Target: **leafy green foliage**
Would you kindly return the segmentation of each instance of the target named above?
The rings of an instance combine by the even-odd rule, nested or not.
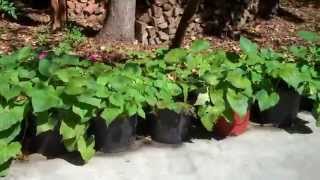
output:
[[[0,0],[0,12],[3,12],[11,16],[16,19],[17,19],[17,10],[13,2],[10,2],[10,0]]]
[[[6,176],[8,172],[8,169],[11,163],[11,160],[17,156],[17,155],[21,153],[21,147],[20,143],[16,142],[8,143],[10,144],[5,144],[0,141],[0,177]]]
[[[240,40],[240,46],[243,52],[247,54],[253,54],[257,53],[257,46],[256,44],[252,42],[248,39],[244,37],[241,37]]]
[[[16,157],[16,155],[20,153],[21,146],[19,141],[16,140],[21,130],[21,124],[29,110],[29,100],[25,93],[35,75],[35,73],[32,69],[34,64],[30,61],[34,58],[34,54],[31,48],[26,47],[21,49],[18,51],[9,55],[2,56],[0,59],[0,71],[2,75],[0,78],[1,83],[0,88],[0,176],[4,176],[7,172],[7,169],[11,163],[11,160]]]
[[[73,50],[72,49],[81,43],[85,40],[85,38],[81,32],[81,29],[75,26],[69,26],[67,30],[66,34],[63,41],[61,41],[58,45],[58,46],[53,49],[54,53],[59,56],[69,52]]]
[[[274,92],[270,94],[268,94],[268,92],[266,90],[262,89],[256,93],[256,96],[260,110],[263,111],[268,109],[276,105],[279,101],[279,99],[280,99],[278,94]]]
[[[307,41],[310,41],[311,42],[320,40],[320,37],[317,33],[305,31],[301,31],[297,33],[299,34],[298,35],[302,38]]]
[[[167,109],[180,113],[191,112],[195,110],[202,124],[208,131],[212,131],[216,123],[221,117],[233,122],[232,114],[236,113],[241,116],[245,115],[253,103],[257,103],[261,111],[271,108],[277,104],[279,100],[278,90],[279,81],[303,95],[315,101],[314,113],[319,126],[320,108],[320,72],[319,68],[320,49],[314,40],[316,35],[312,33],[300,33],[306,40],[310,41],[308,46],[292,46],[287,53],[277,53],[270,49],[261,49],[248,39],[241,37],[240,45],[243,52],[241,54],[212,50],[208,42],[200,40],[193,43],[190,49],[158,50],[155,55],[132,54],[133,59],[128,61],[124,64],[117,64],[113,66],[82,60],[78,57],[66,54],[66,49],[57,50],[40,60],[36,57],[36,52],[27,46],[9,55],[4,55],[0,57],[0,114],[0,175],[5,175],[12,159],[20,152],[22,139],[19,135],[23,129],[22,123],[31,115],[35,115],[37,135],[49,131],[58,130],[68,151],[78,151],[85,162],[89,161],[94,154],[95,138],[87,133],[91,122],[98,118],[104,119],[107,126],[119,119],[134,116],[145,118],[147,113],[161,109]],[[66,42],[71,47],[73,42],[78,43],[82,42],[80,31],[74,30]],[[199,95],[196,101],[192,106],[190,99],[191,94]]]

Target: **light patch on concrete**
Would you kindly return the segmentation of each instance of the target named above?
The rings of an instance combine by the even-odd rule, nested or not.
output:
[[[320,130],[315,127],[314,120],[310,114],[302,113],[298,117],[311,122],[307,125],[313,130],[313,134],[289,134],[288,132],[270,127],[263,127],[255,126],[250,128],[248,132],[240,136],[228,138],[222,141],[212,140],[193,140],[193,143],[186,143],[179,147],[156,144],[146,145],[139,149],[129,152],[117,154],[98,154],[87,164],[83,166],[75,166],[61,159],[46,160],[45,158],[39,155],[32,155],[29,162],[15,162],[11,168],[9,177],[4,178],[8,180],[119,180],[236,180],[316,180],[320,179]]]

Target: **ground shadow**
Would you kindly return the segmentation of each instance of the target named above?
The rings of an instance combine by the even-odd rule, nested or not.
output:
[[[206,130],[202,124],[199,119],[194,118],[191,123],[190,132],[188,137],[188,141],[186,142],[192,142],[193,139],[204,139],[209,140],[213,138],[213,133]]]
[[[287,21],[295,23],[300,24],[305,22],[305,20],[297,15],[296,15],[281,7],[278,10],[278,15],[281,19],[282,18]]]
[[[289,127],[284,128],[285,131],[291,134],[309,134],[313,133],[312,129],[306,125],[310,122],[300,119],[301,118],[296,118],[296,119],[293,124]]]
[[[61,135],[56,131],[49,131],[39,135],[31,137],[28,138],[28,142],[23,142],[23,147],[24,151],[30,154],[38,153],[44,156],[48,159],[62,159],[74,165],[80,166],[85,164],[85,162],[83,161],[79,152],[68,152],[63,143],[63,141]]]

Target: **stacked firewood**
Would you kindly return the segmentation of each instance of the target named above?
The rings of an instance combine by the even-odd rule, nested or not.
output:
[[[187,36],[194,38],[200,38],[206,34],[217,34],[222,32],[231,31],[240,27],[255,17],[258,0],[233,0],[229,1],[221,0],[202,0],[201,4],[196,15],[190,23],[187,32]],[[187,0],[151,0],[150,5],[141,13],[137,12],[136,29],[137,39],[144,44],[159,44],[167,42],[173,38],[183,13],[183,9],[186,4]]]
[[[182,14],[183,13],[183,9],[181,5],[181,0],[154,0],[151,5],[146,12],[137,17],[136,24],[137,32],[137,36],[138,40],[145,44],[159,44],[167,41],[173,38]]]
[[[102,28],[106,15],[106,7],[105,0],[67,0],[68,18],[69,21],[73,21],[82,26],[96,30],[98,30]]]

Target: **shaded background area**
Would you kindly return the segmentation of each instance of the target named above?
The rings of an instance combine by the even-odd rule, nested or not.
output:
[[[186,38],[185,45],[186,47],[193,39],[200,38],[206,39],[212,42],[213,46],[230,50],[235,51],[239,50],[237,39],[241,35],[246,36],[263,46],[269,46],[276,48],[290,44],[299,43],[300,41],[296,34],[298,30],[303,30],[320,32],[320,24],[319,1],[313,0],[297,1],[299,0],[285,0],[281,1],[281,10],[278,16],[276,16],[269,20],[260,19],[255,16],[257,4],[258,0],[252,0],[248,1],[240,0],[234,0],[235,3],[222,3],[224,0],[219,0],[215,1],[205,0],[201,6],[198,13],[190,25]],[[22,16],[30,19],[29,23],[22,23],[6,17],[0,19],[0,52],[6,53],[23,46],[29,44],[36,47],[44,41],[48,48],[55,46],[65,38],[65,31],[52,34],[50,30],[50,11],[45,3],[40,7],[36,7],[29,4],[24,5]],[[142,24],[142,26],[137,25],[137,39],[140,40],[133,45],[127,45],[121,44],[112,47],[113,51],[126,52],[133,50],[153,50],[158,47],[166,46],[175,31],[177,25],[177,21],[182,13],[182,8],[185,2],[180,0],[170,0],[170,2],[181,4],[180,6],[160,5],[160,12],[156,18],[155,11],[156,7],[153,1],[138,0],[137,17],[137,24]],[[96,10],[102,7],[102,5],[92,4],[93,0],[71,0],[67,2],[87,2],[80,5],[76,5],[68,11],[70,14],[77,10],[81,15],[77,15],[79,20],[68,18],[80,26],[82,22],[83,17],[89,17],[93,14],[97,13]],[[85,41],[74,49],[74,53],[81,55],[86,55],[94,53],[98,53],[102,56],[108,56],[109,47],[104,47],[104,44],[98,44],[89,36]],[[82,24],[85,29],[91,29],[90,33],[91,37],[95,34],[94,28]],[[170,17],[169,19],[175,18],[175,21],[160,18],[166,16]],[[171,8],[176,15],[168,16]],[[92,20],[89,22],[95,24],[99,24]],[[100,19],[100,24],[104,21]],[[87,7],[96,7],[91,9]],[[167,23],[171,21],[175,23]],[[169,10],[164,11],[165,8]]]

